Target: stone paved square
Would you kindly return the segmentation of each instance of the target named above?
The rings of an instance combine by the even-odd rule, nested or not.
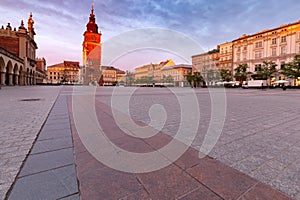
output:
[[[226,112],[224,125],[220,137],[208,156],[247,175],[280,191],[295,199],[299,199],[300,189],[299,173],[300,163],[300,120],[299,116],[300,110],[299,104],[300,90],[291,90],[283,91],[278,89],[268,90],[258,90],[226,89]],[[36,87],[24,87],[2,88],[1,93],[1,124],[0,137],[1,149],[0,156],[1,174],[0,179],[1,199],[5,198],[6,193],[14,182],[22,164],[27,156],[51,109],[57,96],[72,98],[72,87]],[[153,105],[162,105],[165,110],[165,116],[159,115],[155,122],[163,125],[160,135],[166,134],[176,138],[177,131],[180,127],[181,111],[177,100],[177,96],[185,96],[191,91],[196,94],[198,105],[188,105],[192,107],[199,106],[200,112],[199,126],[196,137],[191,145],[195,150],[199,151],[207,133],[211,117],[211,105],[213,93],[221,93],[221,89],[210,89],[172,88],[173,93],[167,88],[137,88],[129,101],[130,115],[134,121],[140,125],[150,124],[151,117],[156,117],[151,111]],[[65,143],[70,135],[68,128],[70,125],[64,116],[63,108],[58,105],[51,113],[44,128],[36,142],[37,146],[32,151],[33,156],[55,150],[59,152],[61,143],[61,149],[68,149],[70,146],[69,142]],[[112,93],[115,88],[109,87],[98,87],[95,96],[96,108],[107,114],[103,119],[110,120],[116,120],[112,114],[102,104],[118,109],[112,105]],[[195,160],[196,154],[191,157],[184,157],[174,164],[185,170],[185,164],[189,169],[200,162]],[[124,99],[130,89],[125,87],[115,93],[116,98]],[[170,141],[160,141],[156,144],[157,139],[149,141],[152,147],[161,147]],[[83,163],[90,163],[82,156],[87,153],[84,147],[79,147],[83,149],[79,152]],[[20,101],[21,99],[39,98],[42,100],[34,102]],[[66,123],[58,123],[59,130],[54,126],[60,117]],[[257,188],[247,195],[255,195],[255,192],[261,192],[261,188]],[[81,140],[73,134],[74,144]],[[178,138],[184,142],[188,142],[192,138]],[[194,127],[189,127],[184,131],[188,132]],[[166,116],[165,123],[160,120]],[[75,153],[78,148],[75,144]],[[72,120],[70,126],[74,126]],[[37,147],[41,149],[39,153]],[[84,169],[89,171],[89,167]]]
[[[13,183],[19,171],[21,166],[32,146],[56,99],[61,88],[59,87],[17,87],[3,87],[0,91],[0,134],[0,199],[4,199],[6,193]]]
[[[300,91],[292,89],[285,91],[278,89],[258,90],[252,89],[226,89],[226,114],[225,121],[221,136],[213,149],[209,154],[209,156],[218,160],[225,164],[238,170],[289,195],[294,198],[299,195],[300,141],[300,110],[299,103]],[[145,123],[150,123],[149,110],[153,104],[159,104],[165,107],[167,115],[167,119],[161,131],[174,137],[179,127],[180,117],[180,108],[176,102],[176,98],[169,89],[144,88],[140,88],[135,91],[130,100],[130,113],[132,118],[136,121],[141,121]],[[213,93],[221,92],[217,89],[202,89],[194,89],[198,100],[201,118],[197,135],[191,146],[198,150],[202,144],[207,131],[211,115],[211,97]],[[111,106],[111,88],[99,88],[96,94],[96,100]],[[190,88],[174,88],[176,95],[185,95]],[[126,93],[126,88],[123,88],[116,93],[121,99]]]

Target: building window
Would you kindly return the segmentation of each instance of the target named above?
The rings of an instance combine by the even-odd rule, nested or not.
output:
[[[258,42],[256,42],[255,45],[256,48],[258,48],[262,47],[262,41]]]
[[[281,42],[284,43],[287,41],[286,38],[287,40],[286,36],[282,36],[281,38]]]
[[[241,47],[238,47],[238,50],[236,51],[240,52],[241,51]]]
[[[56,72],[54,72],[54,75],[56,75]]]
[[[240,55],[237,55],[237,61],[240,61]]]
[[[261,71],[261,64],[257,64],[256,66],[255,64],[255,72],[260,71]]]
[[[284,69],[285,65],[285,63],[283,61],[280,66],[281,69]]]
[[[50,75],[52,75],[52,72],[50,72]]]
[[[248,50],[247,49],[247,46],[244,46],[244,51]]]
[[[277,43],[277,39],[275,38],[273,38],[272,41],[272,45],[275,45]]]
[[[54,76],[54,79],[56,79],[56,76]]]
[[[247,54],[245,54],[247,53],[243,54],[243,60],[247,60]]]
[[[272,48],[272,56],[277,56],[277,49],[276,48]]]
[[[52,76],[50,76],[50,79],[52,79]]]
[[[281,49],[281,54],[286,54],[286,46],[282,46]]]
[[[258,59],[262,57],[262,52],[261,51],[257,51],[256,53],[255,51],[255,58]]]

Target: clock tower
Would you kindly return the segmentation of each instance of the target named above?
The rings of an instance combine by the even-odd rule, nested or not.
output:
[[[99,81],[101,61],[101,51],[102,53],[101,44],[101,32],[98,32],[98,26],[96,23],[94,11],[94,5],[92,5],[89,21],[86,26],[86,30],[83,35],[84,35],[83,48],[83,70],[82,72],[84,80],[83,79],[84,84],[88,84],[92,81],[96,81],[97,83]]]

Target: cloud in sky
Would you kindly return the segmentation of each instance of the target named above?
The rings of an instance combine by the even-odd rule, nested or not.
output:
[[[300,6],[298,0],[288,0],[284,1],[272,0],[246,0],[242,1],[230,0],[124,0],[112,0],[100,1],[95,1],[95,8],[96,20],[102,33],[102,41],[105,41],[112,37],[124,32],[142,28],[156,27],[174,30],[182,33],[195,40],[206,50],[210,49],[221,43],[235,39],[245,33],[250,34],[269,28],[277,27],[284,23],[291,23],[300,20],[299,10]],[[19,27],[21,19],[27,20],[29,13],[33,11],[33,16],[35,21],[36,39],[39,48],[38,53],[38,57],[46,57],[48,66],[65,60],[74,60],[81,61],[82,57],[82,47],[83,35],[90,11],[91,1],[81,0],[74,1],[72,0],[33,0],[29,1],[21,0],[17,1],[5,0],[1,0],[0,5],[0,11],[2,15],[0,19],[0,24],[5,26],[9,21],[13,27]],[[124,66],[134,65],[134,60],[130,59],[132,63],[124,63]]]

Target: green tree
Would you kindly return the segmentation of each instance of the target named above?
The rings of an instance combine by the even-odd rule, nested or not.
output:
[[[247,71],[248,67],[248,65],[246,64],[240,64],[235,70],[234,68],[235,73],[234,78],[235,78],[239,81],[246,81],[249,75],[252,74],[251,72]]]
[[[188,83],[189,83],[191,87],[193,87],[193,83],[192,85],[194,78],[194,74],[193,76],[192,72],[190,72],[186,75],[186,79]]]
[[[284,65],[284,68],[282,68],[282,73],[286,76],[290,78],[297,79],[298,79],[299,76],[300,78],[300,55],[297,55],[295,56],[293,61]]]
[[[261,67],[258,69],[257,74],[261,79],[266,80],[267,80],[267,83],[270,84],[270,77],[275,74],[278,70],[276,68],[277,64],[275,62],[271,61],[264,61]]]
[[[220,72],[221,79],[224,81],[231,81],[232,79],[232,75],[231,70],[227,69],[221,69]]]
[[[194,85],[195,87],[199,87],[200,85],[203,81],[204,80],[203,77],[200,72],[194,72],[193,79]]]

